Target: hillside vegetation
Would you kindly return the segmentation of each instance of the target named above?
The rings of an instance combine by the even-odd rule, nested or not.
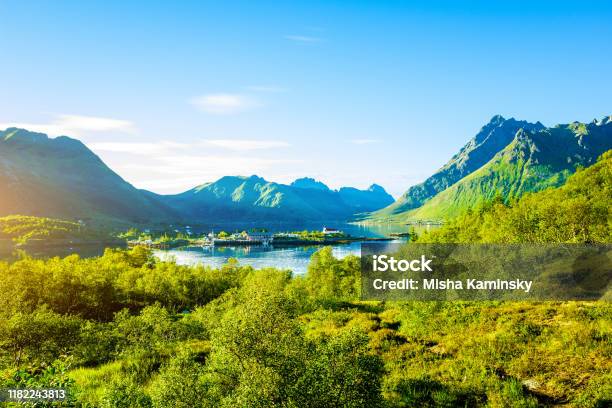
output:
[[[10,264],[0,262],[0,387],[64,386],[70,390],[72,404],[108,407],[449,407],[459,406],[528,407],[557,404],[585,407],[605,407],[611,392],[611,349],[612,309],[609,303],[549,302],[544,303],[442,302],[381,303],[356,301],[359,278],[359,259],[353,256],[338,261],[327,248],[314,255],[306,277],[292,277],[289,272],[270,269],[255,270],[232,262],[219,269],[183,266],[155,260],[145,249],[137,248],[131,251],[108,250],[101,258],[81,259],[77,256],[45,260],[24,259]]]
[[[443,226],[420,237],[420,242],[490,242],[513,243],[529,242],[540,243],[563,242],[582,243],[612,243],[612,218],[610,212],[612,205],[612,150],[603,154],[597,163],[572,175],[563,186],[534,193],[529,193],[518,199],[506,203],[500,198],[479,206],[454,219]]]
[[[0,239],[9,239],[16,244],[23,245],[37,243],[43,243],[47,244],[56,243],[79,242],[88,242],[92,241],[105,242],[116,240],[108,233],[92,229],[82,223],[50,218],[27,216],[13,215],[0,218]]]
[[[359,302],[360,262],[355,256],[335,260],[329,247],[313,255],[306,276],[294,276],[288,271],[240,266],[234,259],[220,269],[198,266],[182,266],[157,260],[143,247],[129,251],[107,250],[101,258],[81,259],[77,255],[46,260],[25,259],[0,265],[0,386],[67,386],[73,403],[85,406],[122,407],[449,407],[461,406],[514,407],[560,406],[603,407],[612,403],[612,305],[608,302]],[[607,153],[594,165],[571,176],[563,187],[526,195],[508,205],[498,201],[485,205],[418,239],[422,242],[610,242],[610,183],[612,179],[612,152]]]
[[[394,204],[371,215],[373,219],[399,222],[410,220],[449,220],[476,206],[490,201],[495,197],[501,197],[506,203],[524,194],[562,185],[568,177],[579,168],[593,164],[599,155],[612,147],[612,120],[606,118],[586,124],[576,122],[566,125],[560,125],[550,128],[517,122],[511,119],[492,121],[445,166],[422,184],[412,188]],[[422,199],[417,200],[413,197],[426,186],[440,186]],[[521,125],[512,136],[507,135]],[[495,139],[496,143],[490,142],[491,137]]]

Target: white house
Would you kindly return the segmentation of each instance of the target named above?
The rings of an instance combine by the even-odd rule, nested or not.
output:
[[[342,234],[342,231],[333,228],[323,227],[322,233],[325,235],[340,234]]]
[[[252,241],[259,242],[265,245],[270,244],[273,240],[273,234],[266,232],[249,232],[247,235],[247,239],[248,241]]]

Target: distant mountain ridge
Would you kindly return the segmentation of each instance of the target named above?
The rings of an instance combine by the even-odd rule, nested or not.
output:
[[[394,198],[381,186],[377,184],[372,184],[367,189],[362,190],[352,187],[342,187],[336,191],[347,206],[352,207],[352,211],[363,212],[375,211],[394,202]],[[328,186],[323,183],[312,178],[305,177],[296,180],[290,184],[291,187],[303,189],[314,189],[324,191],[332,191]]]
[[[438,171],[422,183],[412,187],[396,201],[381,187],[375,184],[364,190],[348,187],[333,190],[321,182],[309,177],[298,179],[288,185],[269,181],[257,176],[228,176],[175,195],[161,195],[135,188],[110,169],[80,141],[64,136],[52,139],[46,135],[15,128],[0,131],[0,215],[20,214],[71,219],[93,219],[105,222],[139,223],[206,222],[230,221],[237,222],[352,220],[356,217],[377,221],[403,222],[410,220],[448,219],[498,195],[507,200],[520,196],[524,193],[561,185],[580,166],[589,166],[603,153],[612,148],[612,116],[588,123],[575,122],[547,128],[539,122],[530,123],[496,115],[454,156]]]
[[[0,215],[16,214],[55,217],[66,219],[94,219],[101,222],[141,223],[202,222],[233,221],[237,222],[256,221],[349,220],[355,213],[379,209],[394,201],[382,188],[363,190],[348,188],[332,191],[322,183],[310,178],[297,179],[292,186],[270,182],[258,176],[245,177],[227,176],[211,183],[204,184],[181,194],[166,196],[135,188],[106,166],[100,158],[79,141],[65,136],[50,139],[47,135],[16,128],[10,128],[0,132]]]
[[[343,187],[338,190],[338,192],[344,202],[351,206],[358,212],[370,212],[380,208],[381,204],[389,205],[394,202],[394,198],[389,194],[385,190],[383,187],[377,184],[373,184],[366,190],[361,190],[351,187]]]
[[[307,189],[313,189],[326,190],[324,191],[330,190],[328,186],[321,182],[309,177],[305,177],[297,179],[290,184],[291,187]]]
[[[612,121],[609,117],[586,124],[578,122],[547,128],[538,122],[534,124],[495,116],[466,146],[435,174],[422,183],[409,189],[397,202],[371,215],[373,219],[397,220],[444,219],[453,217],[483,201],[489,200],[498,195],[506,199],[517,197],[528,191],[536,191],[561,185],[579,166],[588,166],[594,163],[599,155],[612,148]]]
[[[299,179],[289,185],[271,182],[257,176],[244,177],[238,176],[226,176],[214,182],[205,184],[183,193],[162,198],[165,203],[179,212],[194,218],[211,218],[226,221],[242,217],[246,217],[258,220],[276,220],[281,219],[290,221],[313,220],[349,220],[355,213],[372,211],[383,207],[393,202],[393,198],[380,186],[373,186],[366,190],[345,187],[337,191],[333,191],[323,183],[310,178]]]

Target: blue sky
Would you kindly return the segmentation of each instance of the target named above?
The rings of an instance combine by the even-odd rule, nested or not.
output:
[[[577,120],[586,121],[612,114],[612,4],[606,1],[519,1],[411,2],[407,1],[179,2],[9,1],[0,1],[0,50],[3,62],[0,66],[0,127],[19,125],[56,135],[67,134],[81,139],[121,175],[136,186],[164,193],[178,192],[227,174],[257,175],[284,183],[301,176],[313,176],[336,188],[344,184],[365,187],[376,181],[396,196],[440,167],[495,114],[552,125]]]

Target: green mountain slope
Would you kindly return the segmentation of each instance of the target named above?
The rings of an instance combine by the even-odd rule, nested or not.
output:
[[[73,220],[78,219],[94,219],[115,222],[149,222],[153,220],[167,220],[177,216],[170,208],[129,184],[109,168],[80,141],[66,137],[50,138],[43,134],[31,132],[22,129],[11,128],[0,132],[0,215],[17,214],[53,217]]]
[[[271,182],[257,176],[246,177],[234,176],[226,176],[212,183],[208,183],[178,195],[163,198],[168,205],[190,218],[197,219],[207,219],[219,221],[263,221],[267,220],[280,221],[325,220],[342,220],[349,219],[357,212],[380,208],[388,204],[392,198],[379,186],[366,190],[344,188],[339,191],[332,191],[324,184],[313,179],[299,179],[291,185],[287,185]]]
[[[513,118],[505,119],[500,115],[496,115],[454,156],[438,171],[422,183],[412,187],[395,202],[389,206],[373,214],[370,218],[379,219],[385,219],[418,207],[434,196],[452,185],[464,177],[475,171],[492,159],[497,153],[511,142],[519,129],[524,129],[528,131],[537,131],[545,128],[540,122],[534,124],[524,121],[518,121]]]
[[[165,198],[167,203],[181,212],[195,219],[212,219],[222,221],[236,221],[250,219],[254,221],[279,219],[288,220],[298,220],[302,218],[312,219],[322,217],[326,215],[305,201],[289,186],[273,183],[256,176],[247,177],[231,176],[226,176],[212,183],[208,183],[178,195]],[[319,194],[332,194],[321,190],[312,190]]]
[[[612,121],[608,119],[587,124],[574,123],[532,132],[521,129],[517,132],[512,142],[498,153],[485,165],[437,195],[417,209],[411,210],[395,217],[406,220],[421,219],[445,219],[456,216],[481,202],[489,200],[498,195],[506,200],[521,196],[523,193],[561,185],[579,167],[592,165],[599,155],[612,147]]]
[[[612,220],[610,211],[612,207],[612,150],[609,150],[594,164],[571,175],[561,187],[548,189],[539,192],[526,194],[516,201],[509,204],[501,202],[489,202],[465,213],[439,228],[431,231],[418,238],[419,242],[454,242],[521,243],[525,242],[542,243],[612,243]]]

